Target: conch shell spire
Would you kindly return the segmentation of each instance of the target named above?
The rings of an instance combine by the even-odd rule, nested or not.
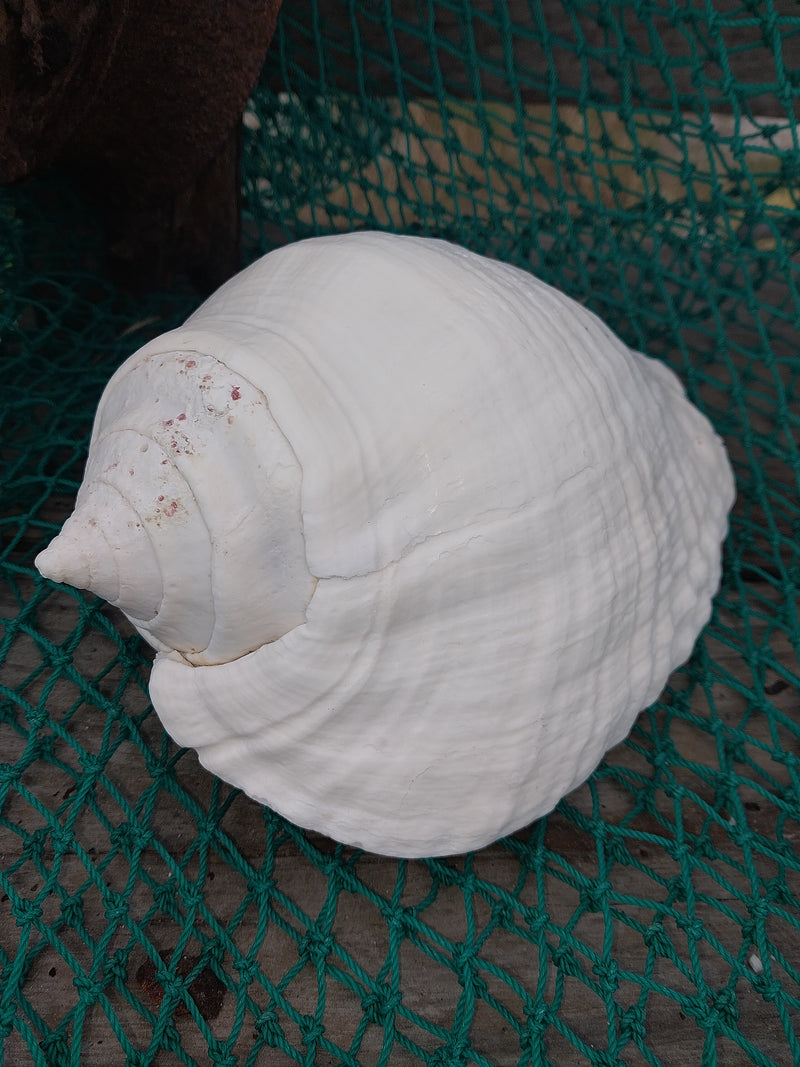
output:
[[[56,582],[71,585],[79,589],[89,589],[91,585],[91,574],[90,555],[84,539],[80,541],[64,530],[35,558],[35,566],[42,576]]]
[[[101,484],[94,486],[90,498],[80,502],[52,543],[36,557],[35,565],[42,575],[53,580],[91,591],[112,604],[123,604],[127,613],[136,619],[149,620],[159,611],[163,591],[160,570],[142,519],[112,488]]]

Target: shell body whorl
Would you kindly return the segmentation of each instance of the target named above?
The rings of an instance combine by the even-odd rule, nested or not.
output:
[[[111,379],[98,409],[84,484],[63,533],[37,560],[44,574],[98,591],[120,607],[158,650],[151,678],[153,706],[177,742],[196,748],[204,765],[300,824],[379,852],[407,856],[453,853],[480,846],[544,814],[585,778],[691,652],[716,590],[734,483],[722,444],[666,367],[630,350],[587,310],[525,273],[440,241],[362,233],[300,242],[267,255],[224,286],[183,325],[136,352]]]

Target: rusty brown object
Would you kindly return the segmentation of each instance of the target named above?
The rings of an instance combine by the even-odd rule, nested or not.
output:
[[[211,1021],[219,1015],[226,990],[225,986],[209,966],[205,966],[189,987],[189,991],[201,1015],[207,1021]],[[159,1009],[166,992],[161,982],[157,968],[152,959],[148,959],[137,969],[136,978],[140,986],[152,1000]],[[188,955],[180,958],[175,971],[177,980],[186,979],[199,963],[199,957]],[[189,1014],[189,1008],[181,1001],[175,1006],[174,1013],[176,1017]]]
[[[183,271],[203,291],[216,287],[239,268],[241,114],[264,63],[282,0],[119,0],[114,5],[101,0],[0,0],[0,185],[17,182],[56,164],[68,168],[106,215],[110,255],[117,274],[136,288],[166,284]]]

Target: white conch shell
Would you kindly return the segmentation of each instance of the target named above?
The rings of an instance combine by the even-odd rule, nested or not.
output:
[[[274,251],[228,282],[179,328],[145,345],[112,376],[98,408],[84,483],[65,529],[36,560],[43,575],[96,591],[121,608],[158,651],[149,687],[155,708],[173,738],[196,749],[204,766],[302,825],[377,852],[405,856],[447,854],[478,847],[543,815],[591,773],[607,749],[625,737],[637,713],[657,697],[671,670],[685,660],[709,615],[734,490],[724,447],[666,367],[630,350],[589,311],[522,271],[437,240],[361,233],[308,240]]]

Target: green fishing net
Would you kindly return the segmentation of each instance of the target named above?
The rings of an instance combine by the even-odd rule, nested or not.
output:
[[[31,561],[66,518],[80,480],[96,400],[111,371],[145,340],[180,322],[198,301],[187,289],[135,299],[116,290],[103,273],[103,238],[91,207],[57,175],[0,197],[0,410],[2,573],[0,596],[0,1063],[20,1065],[414,1065],[790,1065],[800,1062],[800,678],[799,238],[800,10],[771,0],[594,0],[298,3],[287,0],[264,72],[245,114],[243,174],[247,258],[306,235],[368,227],[445,237],[533,271],[592,308],[630,343],[671,364],[728,444],[739,487],[714,614],[688,662],[589,781],[538,823],[473,855],[402,863],[355,851],[296,828],[213,777],[166,737],[147,700],[148,650],[103,601],[39,579]]]

